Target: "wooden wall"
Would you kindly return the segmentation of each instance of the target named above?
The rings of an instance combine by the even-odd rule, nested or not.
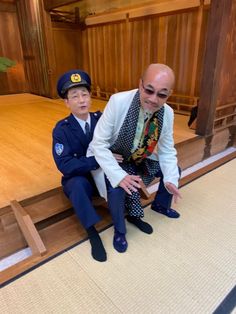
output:
[[[175,93],[194,96],[199,94],[199,83],[201,75],[202,60],[205,44],[205,32],[208,13],[208,6],[198,0],[176,0],[169,3],[154,4],[154,9],[158,11],[153,13],[152,7],[144,5],[136,9],[132,6],[130,10],[121,11],[121,19],[114,18],[113,14],[109,14],[110,17],[99,15],[100,21],[96,22],[97,17],[90,17],[88,24],[81,30],[75,25],[51,24],[49,12],[44,11],[42,0],[37,1],[23,0],[17,2],[16,11],[11,13],[11,21],[8,28],[15,31],[14,44],[14,49],[19,55],[18,69],[19,73],[11,79],[12,87],[11,92],[29,92],[50,97],[56,97],[55,83],[59,75],[70,69],[80,67],[90,72],[94,86],[98,85],[101,89],[112,93],[116,90],[123,90],[137,87],[139,77],[148,64],[154,62],[163,62],[168,64],[175,70],[177,78]],[[12,44],[4,39],[4,44],[9,50]]]
[[[65,72],[69,70],[74,69],[83,68],[82,54],[81,43],[81,33],[80,29],[77,25],[62,23],[52,23],[52,30],[53,42],[55,54],[55,65],[56,63],[55,72],[55,79],[56,79]],[[56,83],[54,80],[54,86]]]
[[[175,93],[194,96],[199,94],[199,88],[203,56],[205,44],[205,33],[208,14],[208,6],[199,3],[199,5],[192,8],[167,12],[135,18],[130,18],[127,12],[125,20],[114,22],[101,23],[88,26],[82,33],[83,66],[91,75],[94,86],[98,85],[102,90],[112,92],[116,89],[123,90],[137,87],[139,77],[147,65],[154,62],[160,62],[165,63],[172,67],[176,73],[177,81],[176,79]],[[90,25],[93,18],[91,17],[88,21]]]
[[[0,94],[7,94],[23,92],[27,90],[27,86],[24,69],[24,64],[22,47],[20,37],[19,25],[18,20],[16,6],[13,2],[9,3],[1,2],[0,0],[0,34],[1,32],[0,41],[0,57],[6,57],[15,61],[16,61],[16,66],[12,67],[6,72],[0,72]]]

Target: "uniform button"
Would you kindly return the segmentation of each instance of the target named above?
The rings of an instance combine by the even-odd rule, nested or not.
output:
[[[68,122],[68,120],[66,119],[63,121]]]
[[[77,155],[78,154],[74,153],[74,157],[77,157]]]

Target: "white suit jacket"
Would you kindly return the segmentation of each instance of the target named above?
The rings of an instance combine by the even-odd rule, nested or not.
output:
[[[127,174],[120,166],[109,149],[116,140],[120,129],[123,123],[133,99],[138,89],[122,92],[112,95],[104,110],[103,114],[97,123],[95,129],[93,139],[89,146],[88,152],[88,156],[94,155],[101,168],[98,169],[92,172],[97,187],[101,196],[107,198],[106,188],[104,178],[104,172],[113,187],[117,187],[121,181]],[[164,112],[163,125],[159,140],[153,154],[149,158],[156,160],[158,160],[164,177],[164,182],[170,182],[178,186],[179,173],[177,164],[176,151],[174,147],[173,132],[173,126],[174,114],[172,108],[166,104],[164,104],[165,109]]]

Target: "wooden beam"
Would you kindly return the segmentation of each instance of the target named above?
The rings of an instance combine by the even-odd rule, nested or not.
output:
[[[112,12],[110,13],[104,14],[88,17],[85,20],[85,24],[88,26],[98,24],[107,23],[111,22],[118,21],[126,20],[126,12]]]
[[[164,2],[151,5],[147,5],[140,8],[129,10],[129,15],[130,19],[135,18],[157,14],[161,14],[163,13],[176,11],[189,9],[191,8],[198,7],[200,4],[200,0],[176,0],[174,1],[168,2]]]
[[[224,59],[224,51],[230,19],[229,18],[232,7],[233,0],[223,0],[225,1],[212,0],[211,2],[206,40],[206,46],[200,91],[199,108],[198,112],[197,127],[196,133],[203,136],[207,136],[213,133],[215,113],[216,109],[218,94],[218,86],[221,73],[222,63]]]
[[[11,207],[15,215],[16,219],[25,238],[28,244],[32,251],[33,256],[34,255],[41,255],[45,254],[47,250],[46,249],[42,240],[30,217],[26,212],[22,206],[15,200],[14,200],[10,202]]]
[[[82,0],[44,0],[44,7],[46,11],[49,11],[56,8],[67,5],[81,1]]]
[[[118,21],[125,20],[127,15],[129,16],[129,19],[157,14],[161,14],[165,13],[194,8],[200,6],[200,0],[174,0],[170,2],[164,2],[155,4],[139,6],[140,7],[134,8],[119,9],[109,13],[100,14],[92,16],[87,17],[85,20],[86,25],[93,25],[97,24],[113,22]]]

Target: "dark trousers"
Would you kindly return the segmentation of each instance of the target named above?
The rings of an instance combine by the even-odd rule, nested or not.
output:
[[[165,208],[169,209],[171,206],[172,201],[173,197],[173,195],[169,193],[165,187],[163,180],[163,175],[161,171],[158,171],[155,176],[155,177],[160,178],[159,187],[154,199],[153,203],[156,203],[161,205]],[[181,175],[181,170],[179,166],[179,175]]]
[[[72,204],[76,214],[84,228],[88,228],[96,223],[102,219],[97,213],[92,203],[92,196],[97,195],[98,193],[95,185],[92,179],[82,176],[76,176],[71,178],[66,181],[63,187],[66,195],[70,200]],[[125,191],[121,188],[112,188],[107,179],[106,181],[108,193],[108,206],[113,220],[114,226],[118,231],[122,233],[126,233],[126,230],[124,218],[124,207]]]

